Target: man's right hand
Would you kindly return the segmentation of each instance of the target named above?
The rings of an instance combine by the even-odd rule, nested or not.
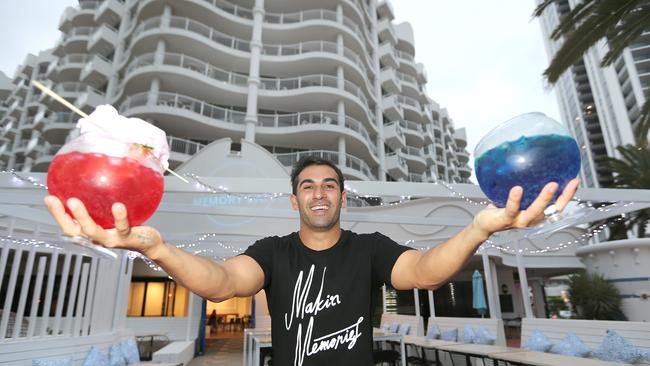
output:
[[[112,210],[115,221],[115,229],[104,229],[91,218],[82,202],[75,198],[68,199],[67,206],[73,217],[67,214],[62,202],[55,196],[49,195],[44,200],[49,211],[60,227],[64,235],[71,236],[86,236],[96,244],[109,248],[119,248],[137,251],[150,258],[155,260],[158,251],[165,246],[160,234],[155,228],[144,226],[130,227],[126,207],[121,203],[113,203]]]

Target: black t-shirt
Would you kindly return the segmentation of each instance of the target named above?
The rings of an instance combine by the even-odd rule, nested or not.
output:
[[[358,234],[342,229],[339,241],[333,247],[320,251],[315,251],[302,244],[298,232],[282,237],[270,237],[259,240],[243,253],[255,259],[264,271],[264,285],[272,321],[272,335],[274,354],[274,364],[279,366],[350,365],[372,365],[372,317],[376,299],[382,285],[391,283],[391,274],[394,263],[403,252],[412,248],[400,245],[380,233]]]

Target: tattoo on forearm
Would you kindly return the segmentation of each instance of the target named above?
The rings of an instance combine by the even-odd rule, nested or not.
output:
[[[153,242],[154,236],[150,234],[136,234],[136,236],[140,244],[149,244]]]

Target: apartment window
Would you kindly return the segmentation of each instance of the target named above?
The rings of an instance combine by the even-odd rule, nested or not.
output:
[[[181,317],[187,315],[188,290],[172,280],[165,278],[134,278],[131,282],[127,312],[127,316],[134,317]]]

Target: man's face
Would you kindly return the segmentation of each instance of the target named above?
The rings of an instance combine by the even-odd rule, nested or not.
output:
[[[300,212],[301,226],[316,231],[326,231],[333,228],[339,223],[341,207],[345,207],[346,203],[346,193],[340,191],[340,184],[336,173],[333,169],[326,165],[313,165],[304,169],[298,176],[298,183],[296,194],[291,196],[292,207]]]

